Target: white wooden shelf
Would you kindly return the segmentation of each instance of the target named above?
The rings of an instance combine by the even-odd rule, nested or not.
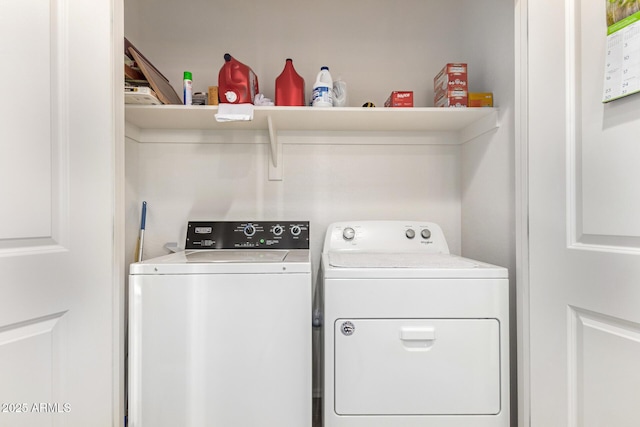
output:
[[[482,120],[488,122],[477,131],[483,133],[497,127],[496,108],[369,108],[355,107],[333,108],[291,107],[254,107],[254,120],[247,122],[217,122],[214,117],[218,110],[218,106],[197,106],[163,105],[150,106],[130,104],[126,106],[126,121],[142,130],[178,129],[185,130],[191,129],[196,130],[268,130],[267,118],[270,117],[280,130],[333,131],[462,131]]]
[[[494,108],[380,108],[349,107],[341,108],[284,107],[254,107],[253,121],[217,122],[215,116],[218,110],[217,106],[156,105],[152,106],[130,104],[125,106],[126,136],[141,143],[150,142],[172,142],[223,143],[224,139],[210,137],[225,131],[268,131],[271,150],[270,179],[281,179],[281,148],[278,138],[279,132],[292,131],[339,132],[397,132],[414,135],[437,136],[437,138],[425,138],[423,143],[462,144],[498,127],[498,110]]]

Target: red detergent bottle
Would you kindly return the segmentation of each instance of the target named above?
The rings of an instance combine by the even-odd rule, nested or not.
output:
[[[304,79],[296,72],[291,58],[287,58],[283,72],[276,78],[275,103],[276,106],[305,106],[305,84]]]
[[[236,104],[243,103],[253,103],[255,96],[259,91],[258,86],[258,79],[254,72],[246,65],[238,61],[227,53],[224,55],[225,63],[220,70],[218,80],[220,102]]]

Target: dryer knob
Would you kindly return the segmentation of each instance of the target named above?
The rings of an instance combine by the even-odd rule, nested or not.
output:
[[[344,240],[345,240],[349,241],[354,239],[355,235],[355,231],[354,229],[350,227],[346,227],[343,231],[342,235],[343,235]]]
[[[415,231],[412,229],[407,229],[405,233],[405,234],[408,239],[412,239],[415,238]]]
[[[301,230],[300,226],[296,225],[292,225],[294,226],[291,226],[290,231],[293,236],[298,236],[301,234]]]
[[[429,229],[423,229],[421,232],[421,236],[425,239],[429,239],[431,237],[431,233]]]

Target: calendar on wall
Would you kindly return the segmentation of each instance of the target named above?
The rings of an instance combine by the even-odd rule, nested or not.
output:
[[[603,98],[604,103],[612,101],[635,93],[640,92],[640,0],[605,0],[607,4],[607,37],[605,63]]]

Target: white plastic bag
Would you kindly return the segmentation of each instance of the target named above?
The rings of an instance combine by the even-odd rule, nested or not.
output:
[[[347,86],[346,82],[339,78],[339,79],[333,82],[333,94],[334,92],[333,101],[333,107],[347,107],[348,105],[347,90]]]

